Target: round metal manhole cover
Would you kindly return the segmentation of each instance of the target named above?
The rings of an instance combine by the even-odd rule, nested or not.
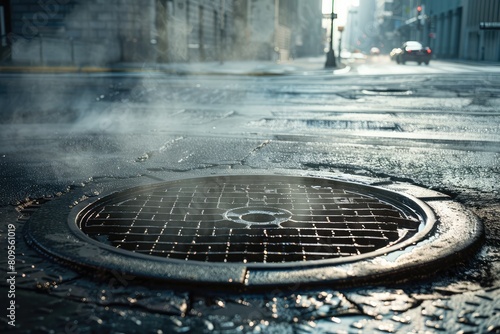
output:
[[[75,224],[89,237],[118,249],[159,257],[194,261],[217,262],[264,263],[279,263],[333,259],[344,259],[374,253],[392,247],[398,247],[400,243],[414,239],[419,231],[429,230],[434,222],[433,216],[424,216],[420,207],[416,204],[412,207],[373,188],[364,187],[322,179],[283,177],[213,177],[162,183],[135,190],[129,190],[106,197],[92,204],[79,213]]]
[[[382,188],[324,178],[270,175],[224,175],[171,181],[133,188],[110,194],[91,203],[82,203],[70,212],[65,224],[53,224],[54,219],[42,213],[41,224],[29,224],[26,233],[29,242],[39,249],[69,262],[106,270],[119,270],[143,276],[176,281],[194,281],[204,283],[233,283],[254,286],[329,281],[346,282],[380,277],[425,266],[425,261],[436,262],[434,258],[428,259],[427,249],[437,249],[436,245],[428,241],[429,234],[435,234],[437,221],[433,210],[419,199]],[[413,258],[401,261],[411,252],[415,252]]]

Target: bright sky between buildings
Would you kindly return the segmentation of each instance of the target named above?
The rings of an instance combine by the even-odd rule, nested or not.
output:
[[[359,6],[359,0],[335,0],[334,3],[335,8],[334,12],[338,14],[336,25],[345,25],[347,18],[347,14],[350,7]],[[322,11],[324,13],[331,13],[332,4],[332,0],[323,0]]]

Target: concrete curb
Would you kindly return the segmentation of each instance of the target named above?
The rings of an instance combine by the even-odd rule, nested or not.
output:
[[[295,64],[292,62],[280,64],[276,63],[260,62],[236,62],[215,66],[211,63],[181,64],[156,64],[136,65],[132,64],[128,65],[96,66],[77,66],[37,65],[33,66],[29,65],[4,64],[0,66],[0,73],[29,73],[38,74],[83,73],[87,74],[98,73],[161,73],[179,75],[237,75],[256,76],[275,76],[302,73],[345,73],[350,71],[350,67],[344,64],[342,64],[335,69],[327,69],[322,67],[322,63],[302,65],[299,63]]]

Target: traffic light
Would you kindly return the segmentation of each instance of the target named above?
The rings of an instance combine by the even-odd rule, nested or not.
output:
[[[417,23],[417,29],[420,30],[422,25],[421,22],[422,6],[418,5],[420,6],[417,6],[417,13],[416,17]]]

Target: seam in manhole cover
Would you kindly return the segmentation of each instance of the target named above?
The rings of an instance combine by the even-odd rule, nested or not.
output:
[[[410,196],[380,188],[323,178],[269,175],[226,175],[169,181],[120,191],[73,208],[64,224],[53,224],[49,217],[30,222],[27,232],[28,240],[38,248],[61,259],[85,266],[108,270],[124,270],[142,276],[178,281],[194,281],[202,283],[227,283],[249,285],[291,284],[298,282],[311,283],[325,281],[346,282],[387,276],[418,267],[425,267],[426,262],[434,262],[446,252],[436,253],[436,232],[443,236],[446,225],[437,221],[433,209],[422,201]],[[475,231],[467,245],[476,239],[482,230],[473,224]],[[434,254],[419,254],[428,249],[434,249]],[[50,236],[46,234],[50,228],[58,232]]]

